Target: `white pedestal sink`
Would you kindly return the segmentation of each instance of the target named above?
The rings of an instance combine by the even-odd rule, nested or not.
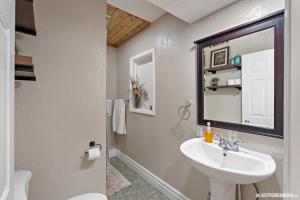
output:
[[[276,166],[275,162],[271,156],[246,149],[240,147],[240,152],[226,151],[219,147],[217,142],[207,143],[201,138],[194,138],[181,144],[180,149],[192,166],[202,173],[208,176],[210,181],[210,187],[212,200],[235,200],[235,192],[236,184],[249,184],[258,182],[266,179],[272,175],[276,171]]]

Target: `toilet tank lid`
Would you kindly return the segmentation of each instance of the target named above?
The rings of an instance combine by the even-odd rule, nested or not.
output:
[[[30,171],[27,171],[22,170],[18,171],[15,171],[14,178],[14,199],[17,200],[27,200],[27,196],[26,191],[28,187],[29,181],[30,180],[32,175]]]
[[[107,197],[105,195],[98,193],[86,193],[88,194],[84,194],[70,198],[69,200],[107,200]]]

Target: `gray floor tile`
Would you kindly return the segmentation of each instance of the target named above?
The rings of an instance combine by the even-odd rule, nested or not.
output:
[[[124,177],[132,183],[136,182],[142,179],[141,178],[136,172],[135,172],[131,170],[127,170],[122,173],[123,172],[121,172]]]
[[[143,194],[149,194],[157,190],[156,188],[155,188],[150,184],[144,180],[142,179],[139,180],[134,183],[136,184],[134,184],[137,189],[138,190]]]
[[[119,159],[115,157],[110,159],[110,161],[111,165],[117,169],[125,178],[131,182],[131,184],[129,187],[125,188],[114,194],[110,197],[107,199],[112,200],[169,200],[168,198],[146,181],[138,174],[134,171],[128,166]]]
[[[145,199],[148,200],[169,200],[169,198],[165,196],[165,195],[158,191],[155,191],[151,193],[147,195],[146,195]]]
[[[120,191],[112,195],[110,199],[113,200],[132,200],[136,199],[138,200],[142,200],[141,195],[142,197],[142,193],[138,190],[137,189],[134,185],[132,185],[128,187],[123,189]]]

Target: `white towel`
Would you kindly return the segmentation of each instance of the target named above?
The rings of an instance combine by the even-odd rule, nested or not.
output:
[[[122,99],[115,99],[114,101],[113,118],[113,131],[119,134],[127,134],[126,131],[126,123],[125,114],[126,116],[125,107],[125,101]]]

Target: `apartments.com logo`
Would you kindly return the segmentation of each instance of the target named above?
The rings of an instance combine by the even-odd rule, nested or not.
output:
[[[297,198],[298,196],[297,194],[289,193],[257,193],[256,196],[256,198]]]

